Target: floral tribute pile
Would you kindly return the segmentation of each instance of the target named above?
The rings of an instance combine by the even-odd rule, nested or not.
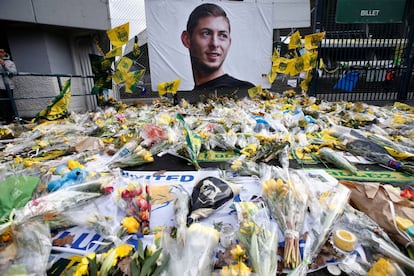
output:
[[[352,275],[386,275],[414,271],[414,253],[412,235],[414,231],[414,203],[410,185],[391,186],[387,183],[375,183],[376,187],[359,183],[338,183],[328,189],[318,190],[311,179],[303,177],[301,166],[318,163],[321,167],[341,169],[350,177],[360,174],[358,160],[381,166],[384,170],[401,173],[408,178],[414,176],[414,107],[401,103],[380,107],[363,103],[327,102],[289,91],[279,94],[263,91],[252,99],[215,98],[193,105],[183,100],[177,105],[161,100],[147,105],[129,106],[120,102],[97,111],[80,114],[72,112],[68,118],[53,121],[1,126],[0,201],[0,274],[61,275],[212,275],[275,275],[283,272],[301,276],[317,269],[327,269],[332,273],[342,272]],[[202,163],[201,156],[210,156],[211,152],[225,153],[227,158],[218,170],[220,177],[205,179],[194,187],[194,191],[176,193],[174,200],[174,226],[151,227],[153,187],[143,178],[131,180],[122,176],[121,169],[138,168],[166,155],[178,156],[192,165],[195,171],[202,170],[215,163]],[[92,229],[106,238],[98,246],[65,256],[66,262],[49,257],[57,244],[52,244],[53,232],[76,225]],[[224,204],[231,202],[237,222],[229,233],[224,223],[206,224],[203,220],[213,215]],[[365,206],[373,200],[389,209],[380,220]],[[240,197],[247,180],[260,191],[247,200]],[[380,198],[373,192],[361,193],[368,186],[389,196]],[[69,236],[58,242],[71,243]]]

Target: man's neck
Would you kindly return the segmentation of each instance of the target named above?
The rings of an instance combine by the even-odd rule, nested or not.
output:
[[[211,74],[194,73],[194,81],[196,86],[197,86],[212,80],[224,75],[225,74],[223,70],[219,70]]]

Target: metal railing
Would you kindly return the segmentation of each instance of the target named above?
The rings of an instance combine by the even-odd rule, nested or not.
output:
[[[55,98],[62,90],[62,79],[72,79],[77,78],[88,81],[88,83],[82,85],[86,88],[80,93],[74,93],[73,88],[71,93],[71,97],[85,97],[90,98],[91,104],[96,108],[96,95],[90,93],[91,89],[93,85],[93,80],[94,76],[73,75],[69,74],[53,74],[35,73],[19,72],[15,74],[11,74],[10,72],[0,71],[0,77],[2,77],[4,82],[8,97],[6,98],[0,98],[0,102],[10,102],[14,114],[14,118],[20,118],[19,114],[18,109],[16,105],[16,101],[26,101],[43,99],[47,100],[51,100]],[[51,79],[56,82],[59,90],[47,91],[42,95],[34,95],[30,93],[26,93],[25,96],[15,96],[18,94],[23,94],[21,93],[16,93],[19,88],[15,81],[18,79],[23,79],[28,77],[32,77],[39,78],[38,82],[41,87],[42,81],[46,82],[46,78]],[[7,77],[12,78],[15,84],[14,92],[10,87]],[[43,87],[36,88],[41,91]]]
[[[403,23],[379,24],[336,23],[335,18],[337,1],[319,0],[315,16],[315,31],[324,31],[326,35],[320,46],[318,61],[323,60],[323,70],[314,71],[310,94],[329,101],[356,101],[371,102],[414,101],[414,70],[413,66],[414,60],[414,18],[407,13]],[[407,11],[412,11],[414,7],[414,1],[409,0],[406,5]]]

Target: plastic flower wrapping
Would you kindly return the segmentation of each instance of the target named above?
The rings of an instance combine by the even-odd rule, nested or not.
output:
[[[407,178],[413,175],[413,108],[402,103],[379,107],[360,103],[328,102],[289,91],[283,94],[263,93],[260,98],[244,99],[217,98],[193,105],[183,101],[176,105],[164,100],[141,106],[129,106],[121,103],[84,114],[71,113],[67,118],[45,122],[10,125],[3,129],[5,139],[1,140],[0,185],[2,192],[0,196],[0,274],[44,274],[59,263],[52,256],[68,253],[74,243],[79,247],[69,258],[64,270],[71,275],[137,275],[142,272],[146,275],[209,275],[215,273],[222,275],[275,275],[275,270],[300,275],[329,266],[331,260],[347,274],[363,275],[391,267],[398,271],[399,267],[410,272],[414,270],[413,259],[401,245],[395,243],[373,219],[351,210],[348,200],[349,192],[334,184],[321,193],[314,183],[324,182],[305,175],[307,165],[318,164],[319,168],[337,171],[323,176],[357,178],[370,172],[359,168],[361,164],[377,165]],[[146,171],[146,165],[154,165],[166,155],[181,157],[190,172]],[[223,233],[215,225],[232,226],[234,236],[226,250],[220,253],[225,243]],[[336,244],[339,232],[355,243]],[[208,170],[216,159],[220,159],[220,170]],[[74,228],[83,230],[77,237],[67,234]],[[159,212],[166,209],[171,211],[168,216],[159,218]],[[414,217],[404,212],[396,214],[412,221]],[[401,231],[408,235],[411,224],[406,223]],[[225,265],[214,268],[217,259],[224,260]],[[94,233],[88,242],[85,233]],[[261,197],[265,206],[256,204]],[[412,201],[403,208],[413,208]],[[408,197],[408,191],[400,196]],[[369,252],[365,257],[362,250]]]
[[[239,224],[239,229],[236,235],[243,246],[247,250],[248,259],[254,272],[259,276],[270,275],[276,275],[278,261],[277,257],[278,243],[278,229],[276,225],[271,225],[270,217],[263,203],[259,201],[257,202],[241,202],[236,204],[236,208],[238,212]]]
[[[214,264],[214,257],[219,241],[219,232],[214,228],[191,220],[189,227],[188,220],[192,208],[190,203],[191,199],[189,194],[180,188],[177,193],[177,196],[174,202],[174,218],[177,226],[172,229],[164,228],[161,233],[161,247],[165,253],[169,255],[169,263],[165,272],[169,275],[210,275],[213,270]],[[201,195],[198,191],[192,194],[197,196],[197,202],[202,199],[206,208],[214,208],[211,204],[215,204],[217,209],[220,200],[214,201],[214,197],[204,197],[209,194]],[[201,186],[206,185],[205,181],[209,181],[207,184],[218,188],[226,182],[217,182],[220,178],[209,178],[199,182]],[[227,185],[225,189],[230,189]],[[215,193],[216,197],[220,195]],[[214,181],[214,183],[209,182]]]
[[[151,199],[150,191],[148,184],[143,184],[137,181],[128,181],[126,185],[123,185],[117,189],[117,201],[118,205],[121,209],[125,210],[125,217],[122,221],[122,227],[130,234],[137,233],[145,235],[150,233],[150,228]]]
[[[285,242],[283,258],[284,266],[287,268],[294,269],[301,263],[301,256],[299,250],[299,241],[302,227],[304,222],[305,214],[308,205],[306,187],[298,175],[296,175],[294,171],[289,171],[288,175],[280,176],[283,178],[265,178],[262,183],[263,195],[273,218],[277,220],[285,237]]]
[[[293,270],[292,275],[306,275],[309,269],[309,265],[313,262],[313,260],[320,250],[322,245],[327,241],[330,233],[334,227],[335,224],[343,213],[348,202],[351,191],[339,183],[335,188],[326,192],[319,197],[316,195],[311,199],[317,199],[312,202],[313,219],[315,219],[309,232],[304,251],[304,257],[301,263]]]

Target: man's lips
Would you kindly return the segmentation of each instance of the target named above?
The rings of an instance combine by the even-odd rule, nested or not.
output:
[[[221,55],[218,53],[207,53],[207,58],[212,61],[214,61],[218,59]]]

